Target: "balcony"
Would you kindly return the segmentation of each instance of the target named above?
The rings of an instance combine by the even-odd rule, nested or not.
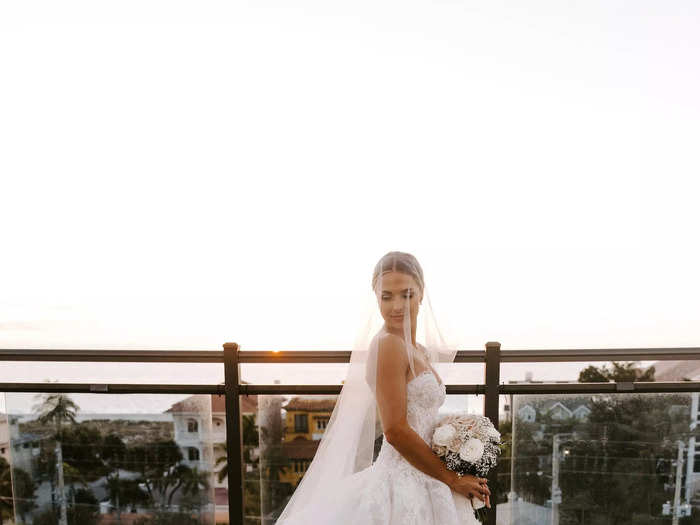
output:
[[[8,480],[2,496],[14,504],[5,507],[3,519],[16,523],[152,523],[169,516],[173,523],[203,523],[272,524],[310,464],[342,386],[338,384],[263,384],[245,380],[246,367],[321,367],[347,364],[351,352],[319,351],[240,351],[236,343],[226,343],[223,351],[0,350],[2,360],[26,366],[39,362],[70,363],[207,363],[223,367],[223,384],[143,384],[82,382],[4,383],[5,413],[0,419],[1,464]],[[700,348],[565,349],[557,350],[501,350],[499,343],[487,343],[484,350],[461,350],[447,371],[445,411],[463,409],[487,415],[501,429],[505,446],[498,466],[489,477],[494,506],[482,518],[490,524],[639,523],[692,523],[700,511],[700,453],[695,444],[700,403]],[[543,371],[554,363],[573,365],[580,379],[536,380],[531,373],[518,377],[524,366]],[[157,401],[167,410],[114,413],[114,396],[131,401],[130,406],[147,407]],[[624,363],[615,369],[601,367],[601,363]],[[102,410],[83,411],[81,403]],[[652,365],[624,366],[635,361]]]

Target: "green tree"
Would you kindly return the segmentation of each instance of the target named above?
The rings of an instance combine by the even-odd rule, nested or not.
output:
[[[591,365],[580,371],[578,381],[581,382],[609,382],[609,371],[605,365],[598,367]]]
[[[43,440],[39,442],[40,450],[38,455],[36,458],[36,467],[37,477],[39,481],[48,481],[51,489],[51,494],[55,493],[55,481],[57,477],[56,452],[55,447],[55,442]]]
[[[561,446],[569,451],[562,459],[560,467],[560,485],[562,489],[561,519],[579,523],[587,512],[590,522],[616,525],[649,524],[658,522],[662,503],[672,498],[672,492],[664,482],[674,481],[658,471],[659,462],[674,459],[677,452],[676,441],[687,436],[689,399],[686,395],[663,395],[624,394],[620,395],[601,395],[593,398],[589,406],[591,410],[587,422],[581,424],[578,430],[579,436]]]
[[[161,440],[143,445],[128,448],[126,457],[131,470],[139,473],[148,493],[149,499],[155,506],[160,507],[164,506],[167,500],[167,495],[171,487],[177,483],[177,476],[172,475],[173,469],[182,461],[183,457],[179,447],[173,440]]]
[[[103,437],[98,429],[84,424],[78,424],[70,427],[64,428],[62,438],[62,450],[64,463],[69,464],[74,468],[74,475],[77,474],[82,480],[92,482],[104,476],[108,471],[102,457],[105,446]],[[72,482],[65,472],[66,482]]]
[[[2,457],[0,457],[0,524],[4,523],[4,518],[7,517],[13,520],[15,510],[22,521],[26,521],[26,516],[36,507],[35,498],[35,494],[37,486],[31,476],[24,470],[20,468],[12,468],[8,462]]]
[[[515,478],[512,482],[514,489],[519,496],[532,503],[542,506],[549,497],[551,485],[551,477],[547,477],[544,467],[540,463],[542,458],[551,457],[551,443],[546,439],[535,440],[535,432],[539,430],[540,422],[530,422],[517,418],[513,435],[514,442],[511,446],[511,460],[515,462]]]
[[[210,486],[209,479],[210,472],[205,471],[201,471],[196,467],[192,468],[186,465],[181,464],[174,468],[173,476],[176,480],[175,484],[170,493],[168,499],[168,505],[171,505],[174,494],[180,489],[182,494],[188,496],[194,496],[199,494],[203,491],[208,490]]]
[[[110,502],[117,510],[117,523],[121,523],[121,510],[126,506],[147,503],[149,496],[140,488],[138,480],[120,479],[120,470],[128,470],[127,448],[121,437],[113,433],[109,433],[101,441],[100,451],[97,455],[101,461],[106,478],[103,486],[106,490]]]
[[[500,423],[498,430],[501,434],[501,453],[496,468],[496,483],[489,486],[492,494],[491,499],[492,504],[498,504],[507,501],[507,494],[511,487],[510,470],[512,455],[512,421],[508,420]]]
[[[69,508],[68,515],[68,521],[69,525],[97,525],[100,521],[100,512],[98,500],[90,490],[85,488],[80,488],[75,491],[74,497],[72,499],[72,504]]]
[[[116,475],[110,475],[102,485],[106,490],[109,501],[117,510],[117,523],[121,523],[121,510],[130,506],[143,505],[147,505],[150,500],[149,495],[141,489],[139,479],[126,479],[120,478]]]
[[[651,366],[646,369],[640,368],[636,362],[617,362],[613,361],[611,369],[604,365],[598,367],[591,365],[582,370],[579,374],[578,382],[607,382],[611,381],[620,382],[648,382],[655,381],[655,367]]]
[[[60,507],[60,514],[59,525],[67,525],[67,507],[64,484],[62,443],[63,439],[63,426],[65,423],[76,424],[75,416],[80,407],[66,394],[50,392],[37,395],[39,402],[34,405],[33,410],[38,413],[37,421],[43,424],[53,426],[55,432],[58,484],[58,492]]]
[[[12,518],[14,513],[13,502],[13,492],[11,474],[11,468],[5,458],[0,456],[0,525],[4,524],[4,518],[8,517]]]

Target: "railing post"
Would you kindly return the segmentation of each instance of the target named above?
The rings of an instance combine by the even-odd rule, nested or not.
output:
[[[498,429],[499,423],[499,395],[500,373],[500,343],[496,342],[486,342],[485,359],[485,382],[484,415],[490,419],[496,429]],[[495,497],[491,499],[491,509],[487,511],[485,518],[485,525],[496,525],[496,506]],[[488,477],[489,487],[492,491],[492,497],[495,496],[495,489],[497,484],[497,469],[493,468]]]
[[[244,504],[242,430],[239,398],[240,366],[238,356],[239,347],[237,343],[224,343],[225,400],[226,416],[226,439],[228,494],[229,524],[243,525],[244,515]]]

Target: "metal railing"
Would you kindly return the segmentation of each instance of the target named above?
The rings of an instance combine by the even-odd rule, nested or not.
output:
[[[128,362],[223,363],[225,384],[158,384],[22,383],[16,382],[0,383],[0,392],[43,392],[137,394],[213,394],[225,396],[229,520],[231,524],[243,524],[244,508],[243,474],[244,470],[241,418],[239,399],[241,395],[274,394],[340,394],[342,385],[264,385],[240,384],[240,365],[246,363],[349,363],[351,351],[240,351],[238,343],[224,343],[222,351],[199,351],[44,349],[0,349],[0,361],[63,362]],[[484,363],[484,384],[446,384],[446,394],[484,394],[484,413],[497,427],[499,420],[499,396],[505,394],[630,393],[700,392],[700,381],[664,382],[573,383],[569,382],[504,384],[500,383],[500,364],[511,362],[563,362],[677,360],[700,360],[700,347],[656,348],[527,349],[521,350],[501,350],[499,342],[488,342],[483,350],[459,350],[456,355],[454,363]],[[487,512],[487,524],[496,524],[496,505]],[[491,478],[495,479],[495,468]]]

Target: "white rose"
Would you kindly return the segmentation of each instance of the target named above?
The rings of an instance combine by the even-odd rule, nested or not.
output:
[[[461,446],[459,450],[459,454],[461,459],[468,462],[473,463],[479,460],[482,456],[484,451],[484,447],[483,443],[479,440],[474,438],[470,438]]]
[[[489,427],[487,431],[488,436],[494,439],[499,440],[500,440],[501,435],[499,431],[493,427]]]
[[[436,428],[433,435],[433,443],[440,446],[448,446],[451,441],[455,438],[456,434],[456,430],[451,424],[447,424]]]

